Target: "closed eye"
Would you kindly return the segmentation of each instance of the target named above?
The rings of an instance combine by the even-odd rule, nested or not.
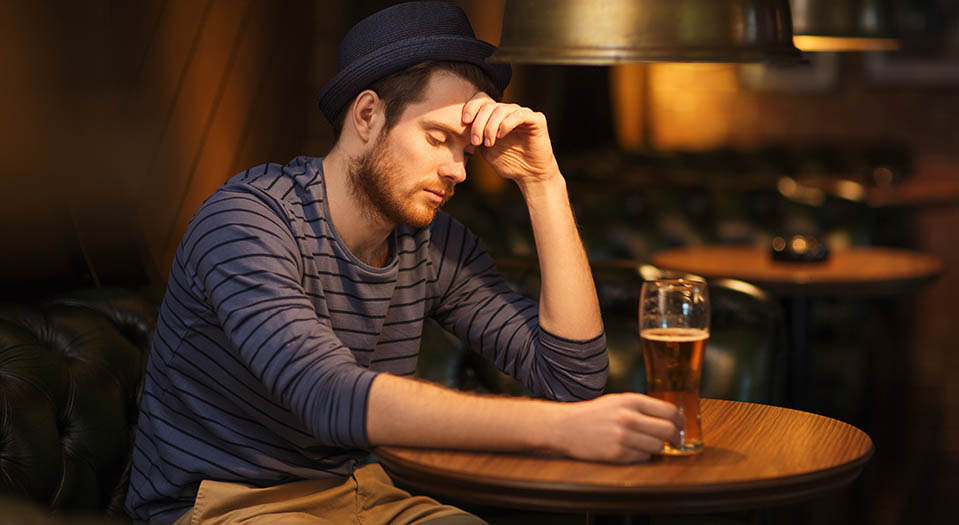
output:
[[[464,162],[469,162],[476,150],[469,142],[461,138],[461,136],[441,125],[437,124],[432,124],[426,127],[428,128],[424,133],[426,141],[433,147],[440,147],[445,146],[452,152],[461,142],[465,142],[465,149],[463,150]]]

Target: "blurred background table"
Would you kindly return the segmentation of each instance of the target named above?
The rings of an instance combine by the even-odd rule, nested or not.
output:
[[[591,516],[605,514],[662,514],[717,512],[754,509],[807,500],[852,483],[874,452],[871,438],[857,428],[837,420],[805,412],[773,406],[713,399],[701,400],[705,447],[703,454],[689,457],[660,457],[648,463],[621,465],[588,462],[540,455],[389,447],[379,447],[373,452],[393,478],[403,484],[455,502],[463,502],[501,507],[559,512],[584,512]]]
[[[652,255],[653,263],[664,268],[697,274],[707,278],[728,277],[747,281],[782,296],[841,295],[865,295],[897,293],[910,286],[930,281],[942,272],[943,264],[937,256],[909,250],[875,247],[855,247],[831,253],[829,259],[822,263],[789,263],[774,261],[768,251],[749,246],[707,245],[694,247],[685,247],[658,252]]]
[[[788,315],[789,340],[786,403],[791,406],[803,407],[808,379],[809,319],[809,304],[807,298],[811,296],[867,296],[902,293],[932,280],[943,272],[942,260],[933,255],[909,250],[877,247],[855,247],[831,253],[827,261],[820,263],[789,263],[774,261],[768,251],[749,246],[707,245],[666,250],[651,255],[652,262],[660,267],[676,271],[693,273],[709,279],[727,277],[748,281],[783,298]]]

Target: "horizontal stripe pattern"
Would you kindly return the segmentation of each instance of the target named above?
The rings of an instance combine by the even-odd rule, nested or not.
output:
[[[192,505],[200,480],[211,479],[267,486],[292,480],[347,476],[369,452],[365,424],[369,386],[380,371],[407,376],[415,371],[424,318],[432,317],[540,396],[563,400],[588,399],[603,391],[608,366],[603,335],[589,341],[568,341],[539,329],[536,303],[511,291],[476,237],[441,211],[429,228],[398,227],[390,239],[393,258],[386,268],[371,268],[353,257],[329,222],[321,159],[300,157],[285,165],[269,164],[252,168],[231,179],[206,200],[193,218],[175,256],[145,381],[126,510],[139,522],[172,522]]]

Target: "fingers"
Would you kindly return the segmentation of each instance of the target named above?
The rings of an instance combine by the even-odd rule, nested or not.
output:
[[[653,417],[644,414],[636,413],[632,421],[627,423],[630,430],[636,433],[647,436],[656,441],[659,445],[652,452],[659,452],[662,447],[662,441],[668,441],[676,445],[679,445],[680,431],[680,427],[670,420]]]
[[[667,421],[659,420],[631,412],[626,421],[621,421],[621,427],[615,440],[615,445],[606,451],[610,454],[605,460],[624,463],[648,460],[652,455],[656,455],[662,452],[664,440],[674,441],[669,437],[679,432]]]
[[[505,135],[501,128],[505,119],[509,118],[516,120],[516,116],[531,113],[531,111],[514,104],[508,105],[498,105],[492,112],[484,128],[484,146],[491,147],[495,144],[497,138],[500,138]]]
[[[473,122],[474,118],[482,106],[495,102],[490,96],[483,92],[477,92],[464,106],[462,114],[463,123],[466,124]]]
[[[675,405],[643,394],[622,394],[621,398],[633,416],[625,421],[631,431],[656,437],[662,441],[669,441],[675,445],[679,445],[680,431],[684,426],[684,418]],[[657,448],[655,452],[661,450]]]
[[[496,137],[501,138],[508,134],[521,124],[539,119],[545,123],[545,116],[541,113],[535,112],[528,108],[518,108],[520,109],[509,114],[503,119],[499,125]]]
[[[500,104],[492,103],[481,106],[478,111],[473,120],[471,128],[471,143],[476,146],[492,147],[495,143],[497,138],[502,137],[505,133],[501,134],[500,131],[501,124],[506,118],[517,114],[521,115],[531,113],[530,110],[521,107],[515,104]]]
[[[669,420],[673,422],[677,428],[683,428],[685,421],[683,417],[676,406],[671,403],[642,394],[625,394],[628,403],[641,413],[665,420]]]
[[[648,434],[640,433],[631,433],[630,440],[627,444],[628,448],[635,453],[649,456],[659,454],[663,448],[663,439]]]
[[[488,135],[486,131],[487,124],[494,111],[498,109],[499,105],[494,103],[489,103],[479,107],[473,119],[470,131],[470,138],[471,142],[474,146],[487,145],[488,139]]]
[[[464,105],[463,114],[463,124],[470,124],[470,140],[472,145],[477,146],[491,147],[495,144],[497,139],[505,136],[518,126],[526,122],[531,122],[538,114],[527,108],[514,104],[496,103],[484,93],[479,93]]]

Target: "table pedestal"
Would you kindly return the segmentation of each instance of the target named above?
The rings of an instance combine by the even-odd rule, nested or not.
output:
[[[805,297],[784,298],[783,302],[789,321],[787,327],[789,348],[787,354],[789,358],[788,372],[786,389],[787,393],[785,401],[786,406],[802,409],[807,408],[809,381],[810,341],[810,299]]]

